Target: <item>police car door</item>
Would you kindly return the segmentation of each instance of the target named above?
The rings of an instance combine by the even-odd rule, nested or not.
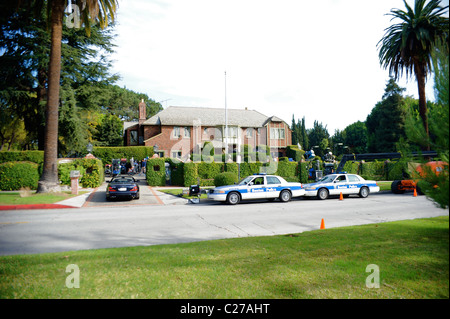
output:
[[[256,177],[248,184],[247,189],[247,194],[245,197],[243,194],[243,198],[251,199],[266,198],[265,190],[266,188],[265,181],[265,177],[263,176],[259,176],[257,177]]]
[[[349,191],[347,182],[346,175],[338,175],[336,179],[334,181],[334,190],[333,194],[335,195],[339,195],[342,191],[342,194],[348,194]]]
[[[266,179],[267,183],[266,192],[266,198],[275,198],[279,197],[280,191],[281,182],[280,181],[277,177],[273,176],[267,176]]]
[[[347,193],[352,194],[358,194],[360,190],[361,184],[362,184],[358,176],[354,175],[347,175],[349,192]]]

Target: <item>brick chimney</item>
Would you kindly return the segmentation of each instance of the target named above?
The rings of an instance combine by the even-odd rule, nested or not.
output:
[[[147,120],[146,115],[146,105],[145,103],[143,98],[139,104],[139,124],[141,124],[145,121]]]

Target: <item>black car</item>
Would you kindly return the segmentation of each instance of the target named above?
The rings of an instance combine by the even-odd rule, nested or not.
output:
[[[108,200],[116,198],[120,198],[139,199],[140,194],[139,190],[139,186],[136,181],[132,176],[120,176],[120,175],[113,178],[108,184],[106,190],[106,199]]]

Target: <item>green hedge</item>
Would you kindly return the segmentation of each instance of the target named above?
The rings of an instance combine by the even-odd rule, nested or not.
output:
[[[214,186],[218,187],[219,186],[231,185],[238,182],[238,177],[235,173],[231,172],[225,172],[217,174],[214,178]]]
[[[129,146],[127,147],[94,147],[93,151],[93,155],[102,160],[104,164],[112,163],[112,159],[116,159],[125,158],[129,160],[133,157],[136,161],[140,161],[147,157],[151,158],[154,154],[153,147],[141,146]]]
[[[303,158],[304,160],[304,155],[305,151],[304,150],[300,150],[297,145],[289,145],[286,150],[286,154],[288,158],[292,158],[295,162],[300,162]]]
[[[37,189],[38,183],[40,177],[39,172],[39,166],[37,163],[29,162],[7,162],[0,164],[0,190],[19,190],[23,188],[27,187],[34,190]]]
[[[61,184],[66,185],[71,185],[70,174],[70,170],[76,170],[80,171],[81,177],[79,181],[80,185],[84,188],[92,188],[99,187],[103,183],[104,179],[104,171],[103,162],[98,159],[81,159],[75,159],[68,163],[60,163],[58,166],[58,173]]]
[[[165,163],[165,159],[163,158],[153,158],[155,159],[150,159],[147,161],[146,168],[146,178],[148,185],[153,186],[165,186],[166,184]]]
[[[32,162],[40,164],[43,163],[44,159],[44,151],[0,151],[0,163],[11,162],[18,162],[25,161]]]

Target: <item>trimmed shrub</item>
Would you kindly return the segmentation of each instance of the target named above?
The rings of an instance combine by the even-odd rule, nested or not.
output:
[[[201,163],[197,163],[197,168],[198,176],[202,179],[214,179],[215,176],[223,171],[224,164],[222,163],[208,162],[199,162]]]
[[[135,161],[140,161],[147,157],[151,158],[154,154],[153,147],[143,146],[128,146],[126,147],[94,147],[93,151],[93,155],[102,160],[104,164],[112,163],[112,159],[118,159],[125,158],[129,160],[133,157]]]
[[[188,162],[184,164],[184,186],[188,187],[191,185],[197,185],[199,176],[198,175],[197,163],[192,162]]]
[[[224,172],[216,175],[214,179],[214,186],[218,187],[219,186],[232,185],[238,182],[238,178],[236,174],[231,172]]]
[[[24,187],[28,187],[31,189],[37,189],[39,178],[39,165],[35,163],[31,162],[8,162],[0,164],[0,190],[18,190]]]
[[[87,174],[85,168],[78,162],[77,164],[74,159],[74,161],[68,163],[64,163],[58,164],[58,176],[60,181],[62,185],[71,185],[70,172],[70,171],[75,170],[81,171],[79,172],[82,177]],[[81,180],[80,183],[81,185]]]
[[[309,163],[307,162],[299,162],[297,167],[296,170],[296,175],[301,183],[308,183],[308,179]]]
[[[238,175],[239,168],[238,164],[233,162],[234,163],[225,163],[224,167],[224,171],[226,172],[230,172],[235,174]]]
[[[71,185],[70,174],[70,170],[76,170],[80,171],[81,177],[79,181],[80,185],[85,188],[94,188],[99,186],[103,183],[104,179],[104,170],[102,161],[98,159],[86,159],[75,159],[68,163],[62,163],[58,165],[58,174],[61,184],[66,185]]]
[[[297,174],[296,175],[298,163],[296,162],[290,162],[286,160],[284,160],[278,162],[278,166],[277,171],[275,174],[285,178],[286,180],[287,178],[291,179],[298,175]]]
[[[300,150],[297,145],[289,145],[286,150],[286,154],[288,157],[293,159],[294,161],[299,162],[302,160],[305,152],[304,150]]]
[[[103,183],[104,179],[104,171],[103,162],[98,159],[77,159],[75,162],[80,164],[84,169],[85,173],[80,180],[80,184],[85,188],[94,188],[99,186]]]
[[[35,150],[37,151],[0,151],[0,163],[11,162],[18,162],[25,161],[32,162],[40,164],[43,163],[44,159],[44,151],[39,151]]]
[[[166,184],[165,162],[165,158],[153,158],[155,159],[150,159],[147,161],[146,168],[146,178],[148,185],[153,186],[165,186]]]
[[[172,158],[165,158],[165,162],[170,164],[171,175],[170,180],[171,178],[171,185],[182,186],[184,185],[184,163],[180,161],[171,159]]]

